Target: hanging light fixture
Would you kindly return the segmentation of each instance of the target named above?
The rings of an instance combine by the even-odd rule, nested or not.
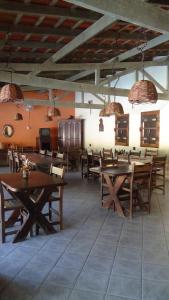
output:
[[[132,87],[129,93],[128,100],[131,104],[154,103],[156,103],[158,99],[158,94],[155,86],[153,82],[149,80],[145,80],[144,77],[144,53],[143,49],[147,46],[147,43],[146,43],[141,46],[137,48],[141,51],[142,57],[142,67],[143,79],[136,82]]]
[[[4,70],[10,72],[11,76],[11,82],[9,84],[5,84],[1,89],[0,94],[0,103],[4,103],[9,102],[16,103],[20,104],[23,103],[24,97],[21,89],[17,84],[13,84],[12,81],[12,71],[15,71],[13,70]],[[9,43],[8,38],[9,40],[9,34],[7,33],[6,37],[6,41],[5,45],[8,46],[6,45],[10,46]],[[9,69],[9,64],[10,54],[9,52],[9,56],[6,69]]]
[[[47,122],[54,120],[52,118],[52,117],[47,114],[47,116],[46,114],[44,119],[46,123]]]
[[[122,106],[119,102],[115,102],[115,100],[116,96],[114,94],[114,100],[113,102],[109,102],[100,112],[99,116],[107,116],[116,115],[120,115],[124,114],[124,111]],[[118,78],[114,86],[114,88],[115,88],[118,82],[119,78]]]
[[[106,102],[106,97],[107,96],[103,95],[104,101],[104,107],[100,110],[99,117],[109,117],[110,116],[106,111],[106,104],[105,106]]]
[[[60,110],[59,109],[55,107],[55,102],[53,96],[53,91],[51,88],[49,91],[49,96],[48,96],[50,103],[51,101],[51,105],[48,109],[48,111],[47,115],[52,118],[53,117],[57,117],[61,116]]]
[[[21,113],[17,112],[16,113],[14,117],[15,122],[16,121],[20,121],[23,120],[23,117]],[[18,103],[16,106],[16,111],[20,106]]]
[[[112,102],[111,102],[107,104],[105,111],[106,114],[110,116],[113,115],[120,115],[124,114],[124,111],[122,105],[118,102],[114,102],[116,101]]]
[[[32,108],[32,106],[30,105],[26,105],[26,108],[25,109],[28,113],[28,123],[26,127],[27,130],[31,130],[30,119],[30,115]]]
[[[16,113],[14,117],[14,120],[17,121],[23,120],[23,117],[21,113]]]
[[[105,107],[102,109],[101,110],[99,114],[99,117],[109,117],[110,115],[111,114],[107,114],[106,111],[106,107]]]

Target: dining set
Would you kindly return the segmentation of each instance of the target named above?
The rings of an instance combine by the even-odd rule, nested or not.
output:
[[[151,209],[151,196],[154,189],[161,190],[165,195],[165,172],[167,155],[149,155],[141,156],[141,152],[136,153],[136,151],[128,153],[121,153],[113,157],[112,153],[110,148],[109,156],[105,160],[103,155],[101,156],[95,161],[90,158],[92,154],[88,154],[89,157],[87,162],[88,164],[89,173],[86,173],[86,178],[89,179],[89,174],[94,178],[100,177],[100,186],[102,207],[115,210],[120,217],[128,217],[132,218],[134,209],[141,209],[150,213]],[[84,161],[82,164],[82,178],[84,178]]]
[[[1,233],[0,231],[1,238],[1,242],[5,242],[8,235],[14,234],[13,243],[25,240],[28,234],[33,235],[33,226],[37,235],[41,227],[47,235],[56,232],[54,225],[59,225],[61,230],[63,227],[63,190],[66,183],[64,179],[65,162],[64,158],[58,157],[51,157],[44,156],[40,153],[27,153],[22,158],[22,162],[9,173],[4,173],[0,174],[0,178],[1,182],[0,187],[0,203]],[[55,212],[56,218],[52,219],[53,207],[52,203],[57,202],[59,204],[55,208]],[[48,167],[49,172],[42,172],[38,167],[43,165]],[[28,176],[23,176],[23,170],[28,167]],[[18,223],[21,225],[13,226]],[[44,209],[47,205],[48,209]],[[9,218],[5,218],[7,214]],[[9,167],[10,165],[10,159],[9,161]]]
[[[12,153],[9,149],[8,154],[8,158],[10,173],[6,173],[0,174],[0,205],[1,233],[0,231],[1,242],[6,242],[8,235],[14,235],[13,242],[15,243],[25,240],[29,234],[39,234],[39,229],[43,229],[46,234],[51,234],[56,232],[56,224],[63,230],[63,193],[66,183],[64,177],[65,171],[67,164],[63,153],[58,153],[54,156],[50,151],[46,152],[41,150],[37,153]],[[151,213],[151,198],[153,190],[157,189],[165,193],[165,181],[166,155],[151,155],[147,151],[147,155],[141,156],[140,152],[132,151],[128,153],[121,151],[113,153],[112,149],[106,149],[104,147],[102,152],[90,151],[92,152],[83,152],[81,156],[81,171],[82,179],[99,178],[102,209],[111,209],[123,218],[127,217],[132,218],[135,210],[142,210]],[[25,170],[27,175],[25,177]]]

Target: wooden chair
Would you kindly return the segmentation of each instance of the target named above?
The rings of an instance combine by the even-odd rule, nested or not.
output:
[[[58,192],[52,194],[49,199],[48,201],[49,203],[49,220],[53,223],[51,224],[57,225],[59,224],[61,231],[63,228],[63,196],[64,186],[62,186],[58,187]],[[65,168],[63,167],[58,167],[51,165],[50,172],[51,175],[54,176],[59,176],[60,178],[64,178],[65,170]],[[54,213],[58,218],[58,220],[54,221],[52,219],[52,213]],[[57,207],[55,208],[52,206],[53,202],[57,204],[58,202],[58,209]]]
[[[56,158],[64,159],[65,156],[64,153],[58,152],[56,154]]]
[[[20,172],[22,165],[22,161],[18,152],[14,152],[13,154],[14,164],[14,171],[16,172]]]
[[[23,208],[23,207],[22,203],[18,200],[11,197],[9,199],[9,194],[7,198],[6,196],[7,192],[3,185],[1,183],[0,186],[0,220],[1,224],[0,229],[1,241],[3,244],[6,240],[6,236],[14,234],[18,231],[13,227],[15,223],[19,221],[22,225],[23,221],[23,217],[21,212]],[[9,215],[7,219],[7,213],[8,215],[10,211],[11,212],[10,217]],[[10,226],[11,228],[11,230],[9,230]],[[6,230],[7,228],[9,229],[7,230]]]
[[[80,158],[81,170],[81,175],[82,179],[85,177],[87,177],[88,171],[88,152],[85,148],[81,154]]]
[[[47,150],[46,152],[46,156],[53,157],[53,151]]]
[[[164,192],[162,193],[165,194],[165,176],[166,162],[167,156],[165,155],[163,156],[154,156],[153,159],[152,163],[153,163],[152,183],[152,189],[158,189]]]
[[[117,159],[118,163],[123,164],[121,163],[127,164],[125,163],[130,163],[129,154],[124,152],[125,153],[117,154]]]
[[[127,199],[129,206],[128,204],[129,217],[132,218],[133,212],[133,208],[135,207],[139,207],[144,209],[146,208],[148,212],[149,213],[150,213],[151,205],[151,196],[152,170],[152,166],[151,162],[150,163],[140,165],[132,164],[132,171],[131,175],[123,185],[121,189],[120,190],[119,195],[120,201],[126,201]],[[144,194],[143,196],[140,194]]]
[[[46,154],[46,150],[44,149],[40,149],[39,152],[39,154],[45,155]]]
[[[11,172],[14,172],[14,162],[13,151],[9,149],[8,148],[8,152],[7,155],[9,167]]]
[[[113,154],[112,149],[107,149],[103,148],[102,152],[102,156],[103,160],[110,159],[114,158],[113,157]]]
[[[139,159],[140,159],[141,153],[141,151],[138,151],[130,150],[128,154],[128,159],[130,164],[132,161],[132,160]]]
[[[147,149],[146,147],[145,152],[145,157],[148,156],[153,156],[151,157],[158,156],[158,149]]]

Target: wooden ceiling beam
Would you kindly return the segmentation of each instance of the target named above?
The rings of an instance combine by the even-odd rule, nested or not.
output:
[[[102,87],[93,85],[95,84],[78,83],[69,81],[46,78],[34,76],[32,76],[28,78],[27,75],[17,74],[15,72],[15,76],[13,76],[12,81],[14,83],[21,85],[25,85],[49,89],[60,89],[66,91],[71,91],[75,92],[77,91],[87,93],[95,94],[112,95],[126,97],[128,97],[129,91],[128,89],[124,89],[107,87],[101,86]],[[3,82],[10,82],[11,80],[11,73],[9,72],[0,71],[0,80]],[[169,100],[168,92],[164,93],[159,93],[158,95],[158,99],[165,100]]]
[[[163,33],[164,34],[169,33],[169,23],[168,12],[164,10],[160,10],[155,5],[155,7],[150,4],[143,1],[127,0],[113,0],[113,4],[110,0],[67,0],[65,1],[73,4],[78,5],[84,8],[99,12],[100,13],[111,16],[115,16],[119,19],[152,30]]]
[[[2,12],[9,13],[24,14],[33,16],[37,16],[58,17],[64,17],[79,20],[83,19],[89,21],[96,21],[100,16],[98,13],[89,11],[90,10],[84,11],[86,10],[82,9],[63,8],[52,6],[33,4],[29,4],[28,2],[26,6],[24,3],[13,1],[5,1],[1,0],[0,3],[0,9]]]
[[[131,62],[123,62],[115,61],[117,62],[105,63],[81,63],[60,64],[50,63],[47,65],[38,64],[34,63],[10,63],[9,62],[8,67],[18,72],[25,72],[23,71],[30,72],[35,70],[38,73],[47,71],[49,72],[56,71],[64,71],[85,70],[93,70],[98,69],[102,70],[111,69],[109,70],[124,68],[124,69],[133,68],[138,69],[142,67],[142,62],[133,61]],[[168,64],[168,60],[167,57],[152,61],[145,61],[144,64],[145,67],[156,66],[167,66]],[[6,63],[0,63],[0,70],[5,70],[6,66]]]
[[[53,62],[51,63],[58,61],[65,56],[71,52],[75,49],[83,44],[91,38],[116,21],[116,18],[104,16],[97,21],[88,28],[85,30],[71,41],[58,51],[54,54],[41,65],[43,65],[48,64],[49,62]],[[34,75],[38,73],[34,72],[33,72]]]
[[[147,42],[146,44],[142,44],[141,46],[144,46],[144,51],[145,51],[152,48],[157,46],[165,42],[169,41],[169,34],[163,34],[165,35],[161,35]],[[136,55],[140,53],[140,51],[138,47],[134,47],[134,48],[130,50],[125,52],[125,53],[119,55],[105,62],[105,63],[109,63],[117,60],[119,61],[123,61]],[[68,78],[67,79],[67,80],[72,81],[78,80],[91,74],[93,72],[89,70],[85,71],[83,71],[72,76]]]

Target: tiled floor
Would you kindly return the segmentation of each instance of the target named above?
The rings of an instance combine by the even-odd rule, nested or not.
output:
[[[81,180],[79,173],[73,172],[66,175],[68,184],[65,189],[64,198],[64,218],[65,230],[49,236],[42,234],[28,239],[22,243],[14,244],[8,242],[0,246],[0,300],[11,300],[64,300],[68,299],[75,300],[169,300],[169,200],[168,196],[169,188],[169,183],[167,183],[167,191],[164,197],[161,192],[153,192],[152,203],[152,210],[150,215],[142,213],[135,216],[132,221],[120,218],[112,212],[100,207],[99,184],[97,180]]]

